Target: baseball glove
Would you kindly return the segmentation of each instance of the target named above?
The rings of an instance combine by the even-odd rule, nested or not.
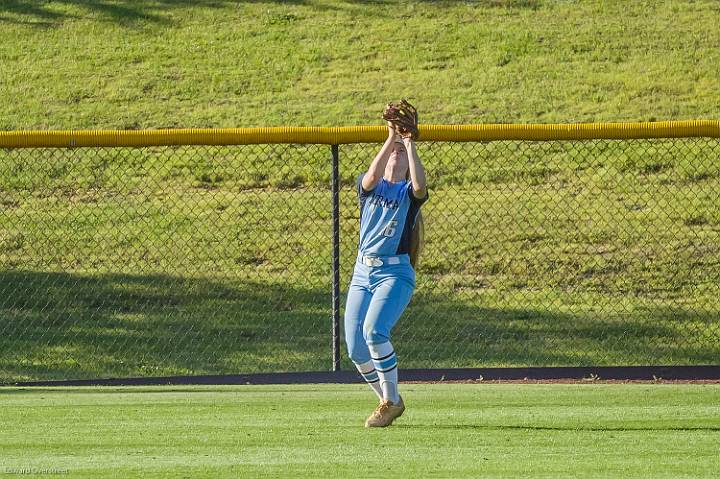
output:
[[[382,115],[383,119],[392,123],[396,128],[399,134],[404,138],[409,137],[416,141],[419,137],[417,109],[405,99],[402,99],[399,104],[389,103],[385,108]]]

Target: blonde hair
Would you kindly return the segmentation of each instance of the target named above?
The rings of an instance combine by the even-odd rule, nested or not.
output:
[[[409,250],[410,262],[414,270],[417,269],[420,254],[424,245],[424,222],[421,210],[418,210],[417,216],[412,230]],[[406,180],[410,180],[410,171],[408,167],[406,174]]]
[[[409,251],[410,261],[413,269],[417,269],[420,254],[424,244],[424,222],[421,210],[419,210],[417,216],[415,224],[411,234],[411,238]]]

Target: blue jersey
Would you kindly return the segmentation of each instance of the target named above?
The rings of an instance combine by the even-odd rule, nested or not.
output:
[[[411,236],[420,207],[430,197],[428,192],[423,199],[415,199],[410,179],[397,183],[390,183],[382,177],[373,190],[365,192],[362,186],[363,173],[357,178],[357,188],[360,206],[360,229],[359,252],[364,255],[371,256],[381,256],[409,254]]]

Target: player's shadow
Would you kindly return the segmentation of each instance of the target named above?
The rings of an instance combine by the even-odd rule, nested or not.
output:
[[[22,271],[2,271],[0,281],[0,382],[29,380],[233,374],[294,371],[330,371],[332,364],[331,285],[303,286],[292,282],[275,283],[232,278],[220,280],[162,275],[84,274]],[[422,291],[416,294],[393,334],[404,368],[637,364],[660,364],[671,358],[673,364],[714,364],[720,356],[720,343],[714,339],[712,326],[720,323],[717,311],[703,315],[680,309],[648,309],[635,316],[628,314],[613,318],[602,311],[593,316],[516,308],[489,308],[465,298]],[[341,339],[344,369],[352,370]]]

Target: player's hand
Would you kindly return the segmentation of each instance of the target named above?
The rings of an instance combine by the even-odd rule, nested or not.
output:
[[[388,121],[387,120],[388,134],[389,137],[394,139],[398,134],[396,127],[392,122]]]

